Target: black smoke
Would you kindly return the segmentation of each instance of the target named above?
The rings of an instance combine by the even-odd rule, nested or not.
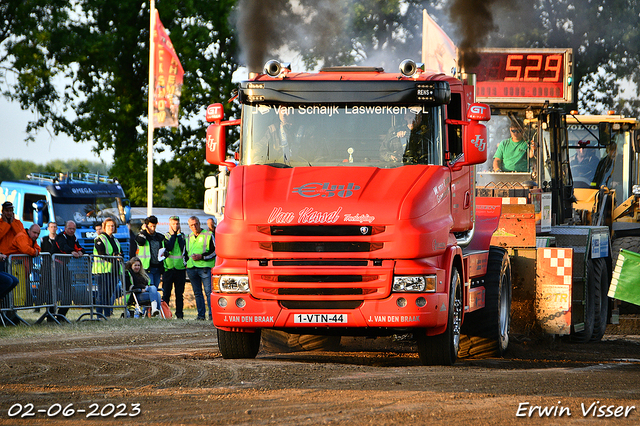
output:
[[[472,68],[478,65],[480,59],[476,49],[486,47],[490,35],[495,32],[498,31],[499,27],[494,20],[494,12],[498,7],[513,10],[517,7],[512,0],[452,0],[449,15],[451,20],[456,28],[457,34],[459,54],[459,65],[463,68]]]

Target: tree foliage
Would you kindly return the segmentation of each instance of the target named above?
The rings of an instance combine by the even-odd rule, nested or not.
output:
[[[7,180],[21,180],[26,178],[27,174],[34,173],[55,173],[59,172],[80,173],[95,173],[105,175],[109,174],[105,164],[98,162],[94,162],[83,160],[74,160],[68,161],[54,160],[44,165],[38,165],[31,161],[17,160],[0,160],[0,182]]]
[[[19,101],[23,108],[35,109],[41,118],[30,125],[29,131],[51,125],[56,133],[63,132],[71,135],[76,142],[92,143],[96,152],[110,148],[114,150],[114,163],[109,172],[121,181],[126,192],[134,204],[146,204],[147,154],[147,104],[149,33],[149,4],[139,0],[123,0],[108,2],[102,0],[56,1],[53,8],[50,1],[26,0],[27,5],[11,0],[12,33],[5,38],[4,46],[6,53],[3,63],[8,71],[16,76],[15,83],[4,74],[5,95]],[[203,178],[216,169],[205,163],[204,141],[205,137],[204,110],[209,103],[225,98],[232,89],[231,76],[235,68],[233,59],[234,43],[229,23],[229,15],[235,0],[209,2],[198,0],[157,0],[156,7],[178,53],[185,72],[181,103],[180,127],[156,129],[154,141],[155,153],[170,152],[171,161],[158,161],[154,170],[154,202],[161,205],[167,181],[177,176],[181,183],[177,188],[179,196],[174,198],[184,207],[202,207],[204,193]]]
[[[599,113],[613,108],[628,115],[639,116],[640,104],[636,95],[623,100],[620,89],[628,79],[640,87],[640,30],[638,24],[640,0],[425,0],[220,0],[213,2],[201,0],[157,0],[157,9],[185,69],[179,128],[155,129],[155,151],[165,159],[157,161],[154,173],[154,202],[161,205],[168,182],[178,182],[174,196],[164,198],[165,206],[202,207],[204,177],[215,172],[215,167],[205,164],[205,135],[204,110],[208,104],[227,100],[233,88],[231,77],[238,65],[248,65],[259,71],[265,60],[283,53],[298,55],[310,70],[320,65],[381,65],[391,72],[403,58],[420,59],[422,12],[424,7],[459,47],[473,41],[480,47],[521,47],[574,48],[575,85],[580,84],[577,102],[582,113]],[[0,85],[4,95],[37,113],[38,119],[29,124],[29,132],[48,126],[57,134],[64,131],[79,143],[91,143],[96,151],[111,148],[115,152],[110,174],[120,179],[133,204],[146,204],[146,178],[147,92],[149,17],[148,4],[140,0],[76,0],[6,0],[0,3],[3,25],[0,29]],[[238,41],[243,45],[244,57],[235,54]],[[225,103],[228,116],[236,113],[234,105]]]

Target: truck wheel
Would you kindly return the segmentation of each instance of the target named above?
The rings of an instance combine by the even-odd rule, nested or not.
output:
[[[580,331],[572,331],[571,336],[571,340],[578,343],[586,343],[590,341],[594,331],[594,326],[596,306],[596,278],[594,275],[594,260],[590,258],[587,262],[586,273],[586,280],[585,284],[586,290],[586,296],[584,304],[584,329]]]
[[[597,259],[593,259],[593,270],[595,303],[594,326],[594,330],[590,341],[600,341],[605,333],[608,319],[609,309],[609,296],[608,298],[609,282],[605,258],[599,258]]]
[[[423,329],[417,332],[417,347],[420,360],[423,365],[453,365],[457,359],[460,342],[460,328],[462,320],[463,303],[461,282],[459,272],[455,266],[451,273],[451,280],[447,327],[444,333],[434,336],[427,336]]]
[[[615,268],[620,249],[623,249],[637,253],[640,253],[640,236],[627,236],[629,237],[616,238],[612,243],[612,260],[613,270]],[[631,315],[636,315],[640,314],[640,306],[619,300],[619,306],[620,314]]]
[[[502,356],[508,348],[510,328],[512,287],[510,261],[506,250],[499,247],[490,247],[487,272],[484,278],[485,286],[485,307],[476,311],[467,313],[462,328],[462,334],[470,338],[466,340],[465,352],[475,357]]]
[[[218,329],[217,332],[219,349],[224,359],[255,358],[258,352],[260,347],[261,332],[259,328],[254,333],[246,332],[235,332],[222,330]]]

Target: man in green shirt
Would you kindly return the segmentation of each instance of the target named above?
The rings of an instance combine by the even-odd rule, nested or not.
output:
[[[534,158],[534,146],[529,149],[529,143],[523,137],[523,128],[514,123],[510,127],[510,138],[501,141],[493,158],[493,172],[525,172],[529,171],[527,157],[527,153],[529,153],[528,158]]]

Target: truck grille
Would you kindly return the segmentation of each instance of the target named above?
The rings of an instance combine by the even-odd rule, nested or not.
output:
[[[362,295],[364,292],[362,288],[278,288],[278,294],[282,295],[309,296],[334,296],[338,295],[342,296],[347,295]]]
[[[296,225],[290,226],[258,226],[257,230],[261,233],[274,236],[307,236],[311,237],[322,236],[367,236],[379,234],[385,232],[386,226],[370,226],[348,225],[324,225],[318,226]]]
[[[393,273],[394,262],[389,260],[327,259],[312,260],[308,259],[288,259],[275,261],[257,260],[249,261],[248,265],[252,296],[261,299],[265,299],[285,301],[298,301],[306,303],[313,301],[324,303],[322,299],[331,299],[331,303],[351,301],[358,298],[358,303],[364,300],[370,300],[388,297]]]
[[[293,241],[291,242],[263,242],[259,243],[260,249],[275,252],[331,252],[335,253],[340,252],[371,252],[380,250],[384,247],[384,243],[354,242],[330,242],[326,241],[318,242],[309,242]]]
[[[365,267],[369,265],[369,261],[367,260],[299,260],[272,260],[273,266],[323,266],[327,267],[336,266],[346,266]]]
[[[287,309],[313,309],[332,310],[353,309],[357,309],[362,305],[362,301],[355,300],[337,301],[304,301],[284,300],[279,302],[281,306]]]

